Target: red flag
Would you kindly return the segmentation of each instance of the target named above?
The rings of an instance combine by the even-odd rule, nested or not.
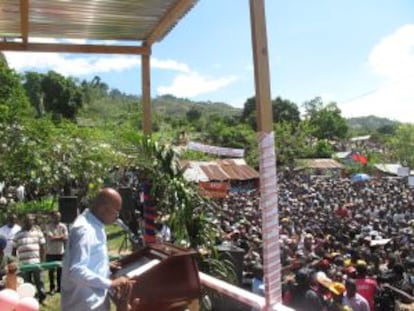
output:
[[[364,156],[360,154],[353,154],[351,157],[354,161],[359,162],[364,165],[365,165],[369,162],[368,161],[367,157]]]

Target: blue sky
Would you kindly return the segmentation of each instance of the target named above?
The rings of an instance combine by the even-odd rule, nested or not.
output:
[[[414,0],[314,0],[310,1],[296,0],[266,0],[266,9],[272,94],[272,98],[279,96],[293,101],[299,105],[317,96],[321,96],[325,102],[336,101],[346,117],[372,114],[407,122],[414,122],[414,26]],[[241,108],[247,98],[254,94],[249,5],[249,0],[200,0],[197,4],[163,41],[153,46],[152,63],[152,97],[167,93],[196,100],[222,101]],[[28,54],[7,52],[6,56],[11,66],[20,71],[31,70],[44,72],[51,69],[82,79],[89,79],[97,74],[111,87],[127,93],[139,94],[141,90],[140,83],[140,57],[110,55]]]

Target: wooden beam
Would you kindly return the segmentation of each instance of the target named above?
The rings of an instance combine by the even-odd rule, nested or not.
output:
[[[57,44],[39,43],[28,43],[26,44],[18,42],[0,42],[0,50],[15,51],[45,52],[70,53],[86,53],[109,54],[125,54],[142,55],[149,54],[149,48],[144,46],[122,46],[100,45],[91,45],[63,44],[55,43]]]
[[[195,0],[180,0],[168,11],[166,13],[162,18],[158,24],[148,36],[145,41],[151,45],[156,42],[163,38],[163,37],[177,22],[183,15],[191,9],[194,4]]]
[[[146,54],[141,56],[141,60],[142,82],[142,97],[141,102],[142,100],[143,118],[143,129],[144,135],[150,136],[152,132],[151,111],[151,94],[150,87],[151,83],[150,72],[150,55]]]
[[[278,207],[277,188],[277,179],[276,162],[271,101],[270,80],[267,39],[265,9],[264,0],[250,0],[250,5],[254,67],[256,98],[257,119],[260,157],[260,207],[262,211],[263,256],[265,298],[265,306],[264,310],[269,311],[274,310],[275,307],[282,302],[281,267],[280,259],[279,226],[278,220],[279,216]]]
[[[257,114],[257,127],[259,131],[269,133],[273,131],[273,122],[271,102],[270,80],[270,76],[268,58],[267,35],[266,31],[264,7],[263,0],[250,0],[251,20],[254,69],[255,82],[256,98],[255,98]]]
[[[27,0],[20,0],[20,16],[21,32],[22,40],[23,44],[26,44],[28,41],[28,34],[29,14],[29,1]]]

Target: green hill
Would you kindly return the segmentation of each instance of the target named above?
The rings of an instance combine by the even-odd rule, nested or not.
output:
[[[364,117],[362,117],[349,118],[347,121],[349,127],[354,130],[362,130],[373,131],[383,127],[394,126],[400,123],[398,121],[394,121],[386,118],[377,117],[372,115]]]

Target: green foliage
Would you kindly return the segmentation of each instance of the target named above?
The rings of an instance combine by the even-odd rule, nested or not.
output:
[[[41,80],[41,88],[44,94],[44,105],[45,109],[58,117],[61,116],[61,117],[74,120],[78,110],[82,105],[82,93],[72,78],[67,78],[53,71],[49,71],[47,75]]]
[[[8,63],[6,58],[4,54],[0,51],[0,67],[4,67],[8,68]]]
[[[288,165],[293,166],[295,158],[305,158],[309,156],[312,152],[311,146],[308,141],[310,131],[309,127],[307,123],[302,122],[297,125],[291,123],[283,122],[274,124],[275,142],[276,153],[276,157],[278,164]]]
[[[300,113],[298,108],[296,104],[288,100],[285,100],[280,97],[275,98],[277,99],[272,100],[272,107],[273,123],[288,122],[297,124],[300,120]],[[255,97],[250,97],[252,98],[248,98],[244,105],[240,119],[241,121],[246,123],[250,125],[254,129],[256,129],[256,108]]]
[[[333,153],[333,149],[332,147],[327,140],[318,140],[314,148],[314,153],[312,156],[312,157],[317,158],[330,158]]]
[[[413,151],[414,147],[414,124],[402,124],[397,128],[395,136],[390,139],[389,145],[395,160],[399,162],[404,165],[408,165],[412,170],[414,167],[414,155]]]
[[[62,122],[58,127],[48,118],[26,120],[22,123],[6,124],[0,124],[1,129],[0,140],[0,179],[10,183],[17,181],[27,181],[35,184],[46,193],[69,185],[76,181],[83,192],[93,191],[102,184],[103,178],[113,165],[125,163],[126,155],[118,152],[108,145],[100,130],[79,128],[75,124]]]
[[[23,88],[20,82],[20,77],[13,69],[9,69],[6,62],[0,61],[0,122],[10,122],[15,119],[24,115],[30,114],[29,107],[29,103],[26,96]]]
[[[318,97],[309,101],[304,104],[306,112],[306,119],[309,123],[312,129],[312,135],[319,139],[334,139],[343,138],[347,137],[348,127],[345,119],[341,116],[341,112],[336,103],[330,103],[325,106],[322,101],[320,97]]]
[[[399,124],[399,122],[393,121],[386,118],[382,118],[371,115],[370,116],[362,117],[349,118],[347,121],[349,128],[355,130],[359,130],[359,133],[365,134],[366,133],[372,133],[373,131],[377,131],[381,132],[380,128],[395,127]]]
[[[44,93],[42,87],[42,82],[44,78],[44,75],[39,73],[33,72],[26,72],[24,77],[24,81],[23,86],[29,99],[31,104],[36,110],[39,117],[43,116],[45,113],[45,108],[43,104]]]
[[[189,108],[191,109],[187,111],[186,116],[188,121],[191,122],[195,122],[199,120],[201,116],[202,115],[200,110],[196,108]]]
[[[280,97],[275,98],[277,99],[272,100],[273,122],[288,122],[296,124],[300,122],[301,121],[300,117],[300,113],[297,105],[289,100],[285,100]]]
[[[203,212],[203,207],[206,203],[205,199],[199,195],[198,190],[194,185],[187,182],[183,177],[183,170],[181,170],[176,151],[168,146],[154,141],[148,138],[143,137],[137,147],[137,154],[134,164],[142,170],[141,174],[141,178],[151,180],[153,197],[156,201],[155,204],[160,211],[165,215],[170,215],[168,223],[175,234],[178,241],[182,241],[186,245],[196,248],[203,246],[209,248],[213,246],[217,229],[215,226]]]

